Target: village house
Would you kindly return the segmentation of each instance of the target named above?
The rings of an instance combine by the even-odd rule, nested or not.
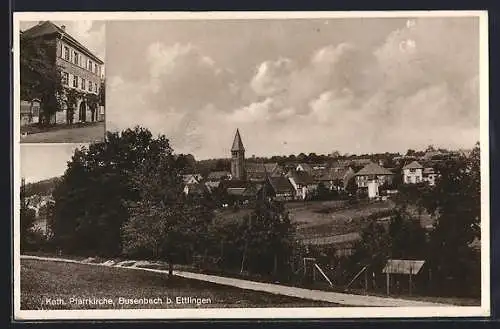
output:
[[[377,164],[372,162],[368,164],[355,174],[356,183],[358,188],[358,190],[367,192],[369,198],[374,198],[379,196],[379,188],[385,185],[392,184],[394,173],[387,169],[382,167]]]
[[[350,180],[354,178],[355,174],[354,170],[350,167],[331,167],[321,172],[321,174],[315,177],[315,181],[322,184],[328,189],[332,191],[345,191]]]
[[[262,188],[266,188],[267,194],[269,196],[273,199],[279,201],[291,201],[295,199],[295,188],[287,177],[283,176],[276,176],[274,177],[268,176]]]
[[[419,162],[415,161],[414,161],[402,167],[403,183],[406,184],[418,184],[423,182],[423,174],[424,166],[422,166]]]
[[[437,177],[438,175],[435,169],[431,167],[425,167],[423,171],[423,181],[427,183],[430,186],[435,186]]]
[[[392,183],[392,180],[394,176],[394,173],[387,169],[382,167],[375,163],[372,162],[368,164],[355,174],[356,183],[359,188],[365,188],[368,186],[368,182],[373,181],[377,182],[379,186]]]
[[[281,176],[283,170],[279,164],[274,162],[272,163],[251,163],[247,162],[245,165],[246,174],[248,180],[256,182],[264,182],[267,175],[268,176]]]
[[[104,107],[99,105],[98,97],[103,79],[104,79],[103,70],[104,62],[68,33],[67,34],[64,24],[60,27],[49,21],[41,21],[36,25],[25,31],[21,32],[20,38],[24,41],[29,40],[44,39],[55,48],[53,61],[61,70],[62,85],[65,91],[63,97],[65,100],[62,105],[62,110],[55,113],[50,119],[50,123],[64,123],[104,121]],[[67,96],[70,91],[76,91],[77,98],[75,104],[71,104],[71,100]],[[43,108],[41,110],[43,114]]]
[[[312,176],[305,171],[290,170],[286,176],[289,180],[295,190],[295,195],[296,199],[300,200],[304,200],[310,197],[314,192],[317,188],[318,184],[314,180]]]

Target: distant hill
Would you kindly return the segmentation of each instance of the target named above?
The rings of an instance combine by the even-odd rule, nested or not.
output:
[[[27,183],[25,187],[26,187],[26,196],[28,197],[34,195],[50,195],[54,189],[56,185],[61,179],[61,177],[54,177],[52,178],[51,178],[40,181],[33,183]]]

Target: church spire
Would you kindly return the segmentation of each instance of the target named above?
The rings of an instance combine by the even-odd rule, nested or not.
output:
[[[232,146],[231,151],[243,151],[245,150],[242,142],[240,134],[238,129],[237,129]]]

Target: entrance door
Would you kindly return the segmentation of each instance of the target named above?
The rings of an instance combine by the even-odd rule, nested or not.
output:
[[[79,113],[79,121],[82,122],[86,122],[86,106],[85,102],[81,102],[80,104]]]

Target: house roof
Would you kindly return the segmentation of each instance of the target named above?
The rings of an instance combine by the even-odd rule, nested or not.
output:
[[[232,146],[231,151],[243,151],[245,150],[243,145],[239,131],[239,129],[237,129],[233,142]]]
[[[203,194],[210,191],[204,184],[198,183],[188,183],[190,184],[186,184],[186,186],[188,189],[188,194]]]
[[[283,176],[279,176],[275,177],[269,177],[268,179],[270,184],[275,192],[276,193],[281,193],[292,192],[293,194],[294,189],[292,184],[290,183],[289,179]]]
[[[355,174],[358,176],[363,175],[394,175],[394,173],[393,173],[387,169],[382,167],[377,164],[372,162],[368,164]]]
[[[230,172],[226,171],[213,171],[209,173],[207,177],[208,180],[219,180],[223,178],[226,178],[231,176]]]
[[[392,274],[409,274],[416,275],[421,269],[426,261],[420,260],[405,260],[389,259],[386,264],[382,272]]]
[[[21,37],[25,39],[30,39],[40,37],[53,35],[57,35],[61,36],[66,39],[74,46],[100,64],[104,64],[105,63],[92,52],[63,29],[50,21],[44,21],[26,30],[21,33]]]
[[[300,166],[303,170],[309,172],[310,174],[313,170],[312,166],[310,164],[306,163],[300,163],[298,164],[297,165],[297,169]]]
[[[324,170],[316,177],[314,177],[318,180],[323,181],[328,181],[343,180],[352,177],[354,174],[353,170],[349,167],[345,168],[339,167],[335,168],[329,168],[325,170]]]
[[[291,170],[290,173],[290,175],[294,180],[297,184],[306,185],[310,185],[314,183],[314,179],[313,178],[308,172],[304,171]]]
[[[415,161],[412,162],[404,166],[403,169],[422,169],[424,168],[419,162]]]
[[[266,173],[271,174],[275,172],[279,167],[278,163],[275,162],[271,163],[257,163],[247,162],[245,165],[245,169],[247,173],[268,172]]]

